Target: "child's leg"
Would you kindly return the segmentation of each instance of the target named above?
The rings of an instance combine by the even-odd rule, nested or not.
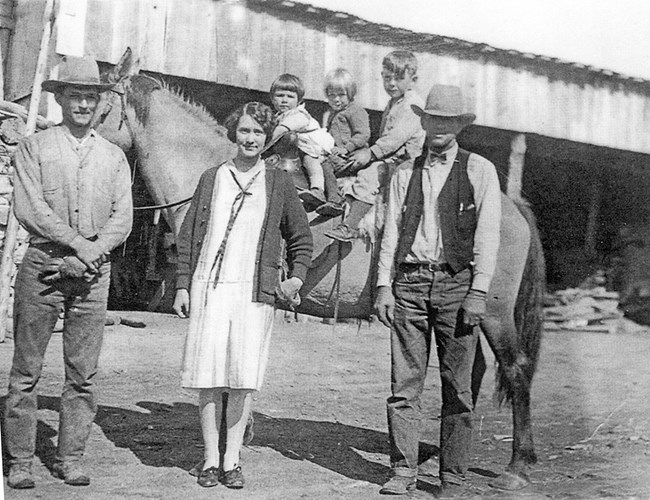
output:
[[[226,441],[226,448],[223,463],[223,470],[228,471],[234,469],[238,464],[245,430],[251,408],[251,391],[247,390],[231,390],[228,396],[228,401],[226,409],[227,436]]]
[[[342,198],[338,191],[338,187],[336,178],[333,170],[332,163],[326,160],[322,164],[322,168],[324,179],[325,190],[326,198],[328,202],[338,203],[342,203]]]
[[[212,467],[219,467],[220,463],[219,452],[219,426],[222,419],[222,414],[223,408],[222,399],[223,391],[219,389],[201,389],[199,393],[199,408],[201,428],[204,442],[204,459],[203,470]]]
[[[325,188],[325,183],[322,165],[319,159],[305,154],[303,157],[303,165],[309,180],[310,189],[318,188],[324,192]]]
[[[302,157],[302,164],[309,181],[309,190],[299,190],[299,196],[303,203],[304,208],[307,212],[311,212],[320,206],[325,203],[324,180],[323,169],[319,159],[303,154]]]

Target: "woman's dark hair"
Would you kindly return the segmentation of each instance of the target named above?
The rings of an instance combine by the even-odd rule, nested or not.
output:
[[[240,118],[245,115],[249,115],[261,125],[267,136],[267,140],[271,137],[274,126],[273,120],[274,114],[270,107],[260,102],[249,102],[234,110],[224,121],[224,125],[227,130],[227,138],[233,142],[236,142],[236,131]]]

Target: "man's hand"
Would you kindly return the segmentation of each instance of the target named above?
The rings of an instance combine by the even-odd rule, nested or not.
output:
[[[97,273],[92,272],[80,259],[74,256],[65,256],[60,267],[60,273],[63,278],[82,278],[87,282],[93,281]]]
[[[281,282],[276,290],[276,294],[279,300],[286,302],[292,307],[298,306],[300,303],[300,297],[298,293],[303,284],[302,280],[296,277],[291,277]]]
[[[87,266],[90,271],[94,273],[98,272],[100,266],[108,260],[108,254],[106,254],[94,243],[82,237],[78,236],[72,241],[70,245],[76,253],[78,258]]]
[[[377,315],[381,323],[390,328],[394,317],[394,297],[392,291],[389,286],[379,286],[377,289],[377,297],[374,306]]]
[[[81,260],[74,256],[68,256],[61,258],[50,258],[43,267],[41,274],[41,279],[43,283],[52,284],[63,279],[73,278],[74,279],[82,279],[87,282],[91,282],[96,277],[97,273],[92,272]]]
[[[40,277],[42,283],[51,284],[61,279],[60,265],[61,266],[63,262],[63,258],[49,258],[44,264],[41,270]]]
[[[463,303],[462,307],[464,311],[464,323],[472,326],[477,325],[485,318],[486,312],[486,292],[480,291],[481,290],[470,289]]]
[[[174,302],[172,307],[175,313],[181,318],[187,318],[189,315],[189,294],[187,289],[181,288],[176,291]]]

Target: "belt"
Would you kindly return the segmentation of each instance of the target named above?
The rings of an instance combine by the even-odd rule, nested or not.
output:
[[[74,255],[75,252],[69,247],[64,245],[52,242],[45,242],[41,243],[30,243],[29,247],[34,248],[42,252],[46,253],[52,257],[62,257],[70,255]]]
[[[65,245],[59,243],[53,242],[42,242],[40,243],[30,243],[29,246],[39,250],[53,256],[61,257],[69,255],[74,255],[75,253],[73,249]],[[85,238],[91,241],[95,241],[99,238],[96,235],[89,238]]]
[[[404,262],[399,264],[398,269],[401,272],[405,273],[417,271],[441,272],[445,272],[452,275],[455,274],[453,270],[449,264],[445,263],[420,263]]]

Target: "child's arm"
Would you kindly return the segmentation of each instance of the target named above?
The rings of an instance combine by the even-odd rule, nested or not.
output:
[[[275,140],[277,137],[290,130],[286,125],[282,124],[278,124],[274,129],[272,135],[272,139],[270,140]]]
[[[420,135],[424,138],[424,133],[421,126],[420,119],[411,109],[412,100],[406,98],[401,104],[391,109],[390,113],[394,113],[394,119],[390,128],[387,127],[383,134],[370,148],[374,158],[379,159],[385,158],[396,152],[410,140],[416,136]]]
[[[288,131],[300,132],[309,126],[309,116],[302,112],[297,107],[284,113],[280,117],[277,125],[274,130],[272,139]]]

